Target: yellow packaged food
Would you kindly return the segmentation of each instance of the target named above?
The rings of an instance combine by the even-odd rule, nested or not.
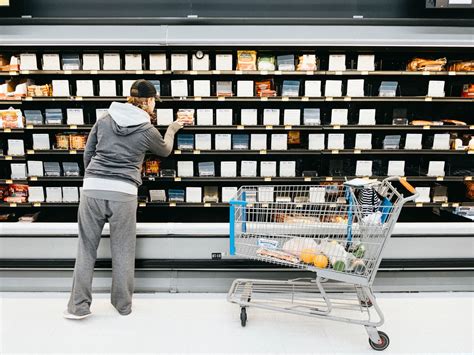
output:
[[[257,64],[256,66],[257,58],[257,52],[252,50],[243,50],[237,52],[238,61],[237,64],[237,70],[244,70],[248,71],[253,70],[257,70]]]

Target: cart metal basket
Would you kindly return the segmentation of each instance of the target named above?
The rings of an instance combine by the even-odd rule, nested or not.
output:
[[[370,346],[376,350],[385,350],[389,344],[388,335],[376,329],[385,322],[372,291],[372,285],[381,260],[383,250],[405,203],[418,197],[416,191],[406,180],[392,176],[380,182],[357,179],[342,184],[314,185],[242,186],[230,203],[230,254],[245,258],[293,267],[315,272],[315,279],[301,279],[282,281],[239,279],[234,281],[228,294],[228,301],[241,305],[241,322],[244,327],[247,321],[246,307],[255,307],[364,325],[368,333]],[[399,181],[410,194],[407,198],[393,186],[393,181]]]

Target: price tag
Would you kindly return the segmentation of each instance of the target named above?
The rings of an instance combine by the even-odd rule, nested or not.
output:
[[[221,74],[221,71],[219,70],[215,70],[214,69],[213,74],[217,75]]]
[[[244,130],[245,128],[246,127],[242,125],[238,125],[237,128],[239,130]]]
[[[139,202],[139,207],[146,207],[146,203],[141,202],[140,204]]]
[[[5,128],[4,131],[6,133],[11,133],[11,128]]]
[[[465,181],[472,181],[472,176],[466,176],[465,179]]]
[[[77,125],[70,125],[69,128],[72,129],[77,129],[78,128]]]
[[[34,127],[34,126],[30,124],[25,127],[28,129],[33,129]]]
[[[363,71],[362,70],[361,75],[367,75],[370,73],[367,71]]]
[[[424,127],[423,125],[423,129],[428,130],[432,127],[428,125],[425,125]]]
[[[243,73],[243,71],[239,70],[235,71],[235,74],[238,75],[242,75]]]
[[[10,70],[9,75],[14,75],[12,76],[18,75],[18,72],[16,71],[11,71]]]
[[[25,98],[25,101],[33,101],[33,97],[29,96]]]
[[[196,71],[190,71],[190,73],[188,74],[192,75],[196,75],[199,73]]]
[[[20,72],[23,74],[27,74],[25,75],[30,74],[30,71],[28,70],[24,70]]]
[[[333,97],[326,97],[326,99],[324,100],[329,101],[333,101]]]
[[[9,180],[6,180],[6,184],[13,184],[13,181],[11,179],[7,179]]]
[[[170,202],[169,205],[171,207],[176,207],[176,202]]]
[[[270,177],[266,177],[265,176],[264,181],[268,182],[272,181],[272,178]]]
[[[459,203],[454,203],[453,202],[452,207],[459,207]]]
[[[181,177],[175,177],[174,180],[176,182],[180,182],[181,181]]]
[[[304,181],[307,182],[313,181],[312,180],[312,178],[310,177],[304,177]]]
[[[263,75],[267,75],[270,73],[268,71],[264,70],[265,71],[260,71],[260,74]]]
[[[423,203],[418,202],[418,204],[417,202],[415,206],[418,207],[423,207]]]
[[[35,153],[35,151],[33,150],[27,150],[27,154],[30,155],[34,155]]]
[[[143,75],[144,73],[144,71],[142,70],[136,70],[135,74],[139,75]]]
[[[163,75],[163,70],[156,70],[155,73],[155,75]]]
[[[301,101],[305,102],[309,101],[309,97],[303,97],[302,96]]]
[[[10,203],[10,207],[17,207],[17,203]]]
[[[260,154],[263,155],[267,154],[267,151],[265,150],[260,150]]]
[[[326,176],[325,181],[333,181],[333,177],[327,177]]]
[[[425,101],[429,102],[432,101],[432,97],[425,97]]]
[[[282,75],[282,71],[278,70],[279,71],[275,71],[275,75]]]
[[[345,98],[344,96],[344,101],[350,101],[353,99],[350,97],[346,96]]]
[[[450,205],[447,203],[442,203],[441,207],[442,206],[443,207],[447,207]]]
[[[211,204],[209,203],[204,203],[204,207],[211,207]]]
[[[75,97],[75,100],[80,101],[84,100],[83,99],[83,97],[79,96]]]
[[[267,124],[266,129],[270,130],[274,128],[273,127],[272,125],[268,125]]]
[[[469,150],[468,149],[467,154],[474,154],[474,150]]]
[[[431,75],[431,72],[427,71],[423,71],[422,74],[423,75]]]
[[[64,70],[64,74],[69,74],[67,75],[72,74],[72,71],[70,70]]]
[[[175,149],[174,154],[180,155],[182,153],[181,150],[176,150]]]
[[[361,154],[361,150],[357,149],[358,150],[354,150],[354,154]]]
[[[444,177],[440,176],[436,178],[436,181],[443,181],[444,179]]]
[[[471,130],[474,129],[474,125],[471,125],[470,128]]]
[[[220,96],[219,98],[218,96],[218,101],[225,101],[225,97],[224,96]]]
[[[261,97],[261,101],[268,101],[268,97]]]
[[[314,75],[314,71],[306,71],[306,75]]]
[[[91,69],[90,74],[95,75],[99,74],[98,73],[98,71],[96,70],[92,70]]]
[[[194,149],[193,154],[197,155],[201,154],[201,151],[199,150],[195,150]]]
[[[69,154],[73,155],[77,154],[77,151],[75,150],[71,150],[70,149]]]
[[[285,125],[285,130],[291,130],[292,128],[292,126],[290,125]]]
[[[39,179],[36,177],[30,177],[30,181],[36,181]]]
[[[335,75],[341,75],[344,73],[341,71],[337,71],[336,70]]]
[[[35,202],[34,204],[33,202],[33,207],[41,207],[41,203],[37,202]]]
[[[333,129],[338,130],[342,127],[339,125],[335,125],[334,124]]]
[[[5,156],[5,160],[12,160],[12,156]]]
[[[339,154],[339,150],[332,150],[332,152],[331,150],[332,154]]]
[[[289,101],[289,97],[282,97],[282,101]]]
[[[457,75],[456,74],[456,72],[454,71],[450,71],[449,70],[448,75],[453,76]]]
[[[194,97],[194,100],[197,101],[202,101],[202,97],[197,96],[199,97]]]

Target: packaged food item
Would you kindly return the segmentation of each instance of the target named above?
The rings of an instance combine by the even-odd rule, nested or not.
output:
[[[443,122],[437,121],[419,120],[414,120],[410,122],[411,125],[420,126],[429,126],[433,125],[434,126],[438,126],[443,125]]]
[[[55,149],[66,150],[70,149],[69,148],[69,137],[68,135],[63,133],[58,133],[60,134],[56,134],[56,142]]]
[[[144,170],[144,175],[147,176],[158,176],[160,171],[160,161],[155,159],[148,159],[150,160],[146,160],[144,164],[145,165]]]
[[[43,124],[43,118],[42,114],[40,110],[26,110],[24,111],[26,123],[28,125],[39,125]]]
[[[8,187],[8,194],[4,199],[5,202],[12,203],[25,203],[27,202],[28,194],[28,185],[14,184],[13,184]]]
[[[430,59],[418,58],[413,58],[407,65],[406,71],[444,71],[447,60],[446,58],[441,58],[434,60]]]
[[[63,118],[62,109],[45,109],[45,112],[46,124],[50,125],[53,124],[62,124]]]
[[[275,69],[275,57],[273,56],[262,56],[258,58],[258,70],[265,71],[274,71]]]
[[[85,134],[70,134],[69,137],[69,145],[70,149],[75,150],[84,150],[86,145],[87,139],[87,135]]]
[[[311,250],[315,254],[319,253],[318,245],[313,239],[309,238],[298,237],[294,237],[286,241],[283,245],[282,250],[287,253],[295,255],[299,255],[305,250]]]
[[[474,84],[470,84],[472,83],[468,84],[464,84],[463,86],[462,97],[467,98],[473,98],[474,96]]]
[[[262,248],[259,248],[256,253],[259,256],[266,258],[273,259],[276,261],[282,261],[289,262],[294,264],[298,264],[299,262],[299,258],[291,254],[286,253],[278,250],[270,250]]]
[[[63,162],[62,164],[64,175],[65,176],[72,177],[76,177],[80,176],[80,172],[79,165],[75,162]]]
[[[5,55],[0,55],[0,71],[16,71],[20,70],[20,62],[19,57],[15,56],[11,56],[9,61]]]
[[[255,84],[257,95],[257,96],[262,97],[272,97],[276,96],[276,90],[273,89],[273,81],[271,80],[268,80],[264,81],[257,81]]]
[[[302,71],[317,70],[316,55],[312,54],[307,54],[299,56],[299,61],[297,67],[297,71]]]
[[[301,135],[300,131],[289,131],[288,134],[288,144],[291,145],[297,145],[301,144]]]
[[[445,125],[448,125],[463,126],[467,125],[466,122],[460,121],[458,120],[444,119],[440,121]]]
[[[278,70],[285,71],[294,71],[295,69],[295,59],[294,55],[282,55],[277,57]]]
[[[464,61],[454,62],[449,65],[448,70],[449,71],[474,71],[474,60],[467,60],[469,61]]]
[[[281,96],[284,96],[295,97],[299,96],[300,86],[300,81],[298,80],[284,80],[283,83]]]
[[[244,70],[248,71],[253,70],[257,70],[256,62],[257,60],[257,52],[253,50],[244,50],[240,51],[237,51],[237,59],[238,61],[237,66],[237,70]]]
[[[204,195],[203,202],[206,203],[211,203],[211,202],[215,203],[219,202],[218,186],[205,186],[204,189]]]
[[[194,118],[195,110],[193,109],[179,109],[177,112],[177,118],[182,118],[190,120],[194,123]]]
[[[28,85],[27,90],[27,96],[30,97],[41,97],[52,96],[52,87],[49,83],[44,85]]]
[[[16,110],[12,108],[10,108],[6,110],[0,110],[0,128],[22,128],[23,126],[23,120],[21,110]]]
[[[44,162],[44,175],[48,177],[60,177],[61,175],[61,170],[59,162]]]

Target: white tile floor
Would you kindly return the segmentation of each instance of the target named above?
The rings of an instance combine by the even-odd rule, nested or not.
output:
[[[249,319],[246,329],[240,326],[238,306],[226,302],[224,294],[135,294],[134,299],[133,313],[127,317],[119,316],[109,302],[109,294],[95,294],[92,308],[93,316],[83,321],[72,321],[61,318],[69,295],[65,293],[2,293],[0,297],[0,354],[15,353],[149,353],[179,352],[208,353],[371,353],[364,327],[253,309],[248,309]],[[378,294],[378,301],[386,316],[386,323],[381,329],[388,333],[392,343],[385,353],[473,353],[474,293],[426,293],[421,294]]]

